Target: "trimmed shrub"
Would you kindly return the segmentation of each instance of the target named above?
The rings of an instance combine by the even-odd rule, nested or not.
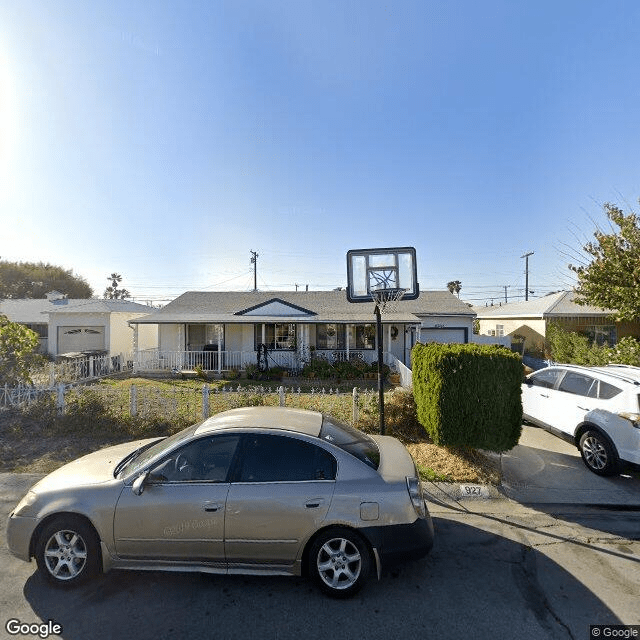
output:
[[[418,418],[435,444],[443,446],[476,448],[499,452],[507,451],[517,444],[521,433],[522,418],[521,387],[523,372],[520,355],[500,347],[472,344],[418,344],[412,349],[413,385]]]

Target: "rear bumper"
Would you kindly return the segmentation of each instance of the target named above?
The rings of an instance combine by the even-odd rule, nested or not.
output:
[[[418,518],[414,523],[408,524],[390,525],[375,527],[366,527],[359,530],[367,537],[379,555],[382,565],[386,566],[398,563],[421,558],[428,554],[433,545],[434,537],[434,531],[432,519],[428,516],[424,518]]]

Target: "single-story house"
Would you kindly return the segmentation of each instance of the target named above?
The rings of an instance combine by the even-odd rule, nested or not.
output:
[[[269,364],[298,369],[309,360],[311,351],[330,360],[349,358],[356,353],[367,362],[377,361],[374,303],[348,303],[345,290],[328,291],[234,292],[187,292],[161,309],[129,321],[138,336],[143,327],[151,325],[158,327],[158,348],[146,351],[138,342],[136,366],[139,370],[182,368],[199,364],[210,370],[242,369],[248,364],[256,364],[258,350],[266,346]],[[411,349],[416,342],[470,342],[475,314],[470,307],[448,291],[422,291],[416,300],[399,301],[395,307],[382,315],[383,333],[383,350],[409,366]]]
[[[96,352],[111,356],[131,353],[133,346],[133,331],[128,322],[149,313],[150,307],[126,300],[90,299],[69,299],[59,292],[51,292],[46,299],[0,299],[0,312],[10,320],[25,325],[40,335],[40,351],[55,356],[71,353]],[[157,345],[157,327],[149,326],[138,332],[138,345],[143,348],[151,348]]]
[[[576,294],[572,291],[562,291],[528,301],[484,307],[475,307],[480,335],[491,336],[510,336],[514,342],[522,342],[522,348],[531,354],[543,355],[547,328],[551,322],[559,324],[562,328],[587,335],[590,339],[599,343],[613,345],[621,338],[627,336],[640,337],[640,322],[620,322],[613,319],[615,311],[587,305],[580,305],[575,302]]]

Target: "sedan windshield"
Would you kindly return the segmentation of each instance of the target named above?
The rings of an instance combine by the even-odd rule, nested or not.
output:
[[[149,446],[143,447],[135,452],[136,455],[130,455],[128,460],[125,458],[116,468],[115,472],[117,476],[124,477],[132,474],[144,467],[146,463],[162,453],[171,449],[176,445],[189,439],[200,425],[196,424],[163,439]]]

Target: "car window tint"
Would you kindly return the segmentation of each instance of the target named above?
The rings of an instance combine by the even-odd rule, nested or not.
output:
[[[603,381],[600,381],[599,393],[598,397],[602,399],[610,399],[622,392],[622,389],[610,384]]]
[[[376,442],[369,436],[349,425],[327,415],[323,415],[323,420],[321,429],[319,434],[319,438],[335,445],[352,455],[374,469],[378,469],[380,462],[380,453]]]
[[[321,480],[335,480],[337,465],[334,457],[323,449],[305,441],[290,437],[266,434],[246,436],[238,481],[245,482],[302,481]]]
[[[528,381],[532,383],[535,386],[547,388],[553,388],[562,372],[556,369],[544,369],[529,376]]]
[[[190,443],[178,449],[153,468],[149,477],[150,482],[225,482],[239,441],[239,436],[209,436]]]
[[[597,397],[597,380],[589,376],[579,373],[570,371],[563,377],[558,390],[573,394],[588,397]]]

